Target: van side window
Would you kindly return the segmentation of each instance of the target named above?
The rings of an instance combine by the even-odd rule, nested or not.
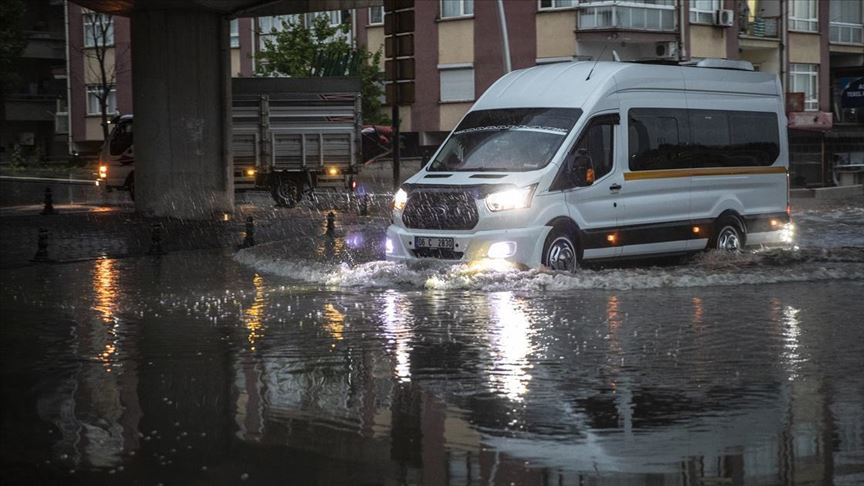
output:
[[[109,150],[111,155],[120,155],[126,151],[133,143],[133,138],[132,123],[126,122],[122,122],[116,126],[110,138]]]
[[[689,167],[689,163],[680,155],[686,147],[688,133],[687,118],[685,110],[677,109],[632,109],[629,113],[628,135],[629,143],[629,166],[631,171],[655,170],[684,168]]]
[[[762,112],[715,110],[647,109],[631,109],[629,115],[629,166],[632,171],[686,168],[768,166],[775,162],[780,153],[778,120],[776,113]]]
[[[613,137],[614,125],[610,123],[601,123],[592,124],[584,136],[577,145],[576,150],[585,149],[592,160],[595,178],[598,179],[611,172],[613,165]]]
[[[776,113],[756,112],[729,112],[729,119],[732,145],[731,150],[735,153],[736,165],[741,166],[770,166],[776,161],[780,153],[779,134],[778,122]]]
[[[600,178],[611,172],[613,166],[614,128],[618,121],[617,115],[601,115],[590,122],[588,127],[584,130],[575,146],[570,150],[558,175],[550,190],[560,190],[574,187],[573,181],[566,176],[566,171],[571,162],[580,150],[586,150],[592,161],[595,180]]]

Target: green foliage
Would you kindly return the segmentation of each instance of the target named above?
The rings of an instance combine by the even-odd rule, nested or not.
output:
[[[25,10],[25,6],[23,0],[1,0],[0,5],[0,96],[9,91],[18,80],[16,64],[20,55],[26,44],[27,40],[24,34],[22,23]]]
[[[364,123],[389,124],[389,119],[382,114],[380,98],[383,94],[378,68],[382,52],[371,53],[363,47],[352,47],[346,38],[350,28],[346,23],[336,27],[330,25],[328,16],[319,14],[308,28],[304,26],[302,20],[291,20],[283,22],[283,30],[273,33],[273,37],[265,40],[263,49],[257,54],[258,62],[257,72],[262,75],[275,76],[304,77],[347,76],[360,78],[362,82],[361,94]]]

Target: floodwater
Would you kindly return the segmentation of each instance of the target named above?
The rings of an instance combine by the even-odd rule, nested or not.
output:
[[[427,265],[409,268],[378,261],[381,229],[347,229],[333,243],[295,245],[286,240],[236,252],[217,250],[178,252],[163,256],[22,267],[4,272],[0,282],[2,314],[2,484],[402,484],[447,485],[648,484],[862,484],[864,473],[864,210],[843,205],[799,214],[799,249],[740,255],[703,255],[687,263],[587,269],[576,275],[463,266]]]

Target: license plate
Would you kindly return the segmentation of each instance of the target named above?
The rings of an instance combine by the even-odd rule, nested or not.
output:
[[[415,237],[415,248],[449,249],[454,249],[454,238],[432,237]]]

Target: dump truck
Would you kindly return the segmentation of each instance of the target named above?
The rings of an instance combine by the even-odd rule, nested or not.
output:
[[[293,206],[304,197],[320,190],[353,191],[361,156],[361,80],[350,78],[233,78],[232,83],[232,158],[235,191],[268,190],[278,206]],[[115,118],[109,139],[103,144],[99,162],[99,177],[103,185],[109,189],[127,190],[134,199],[134,148],[132,134],[133,115],[127,114]]]

